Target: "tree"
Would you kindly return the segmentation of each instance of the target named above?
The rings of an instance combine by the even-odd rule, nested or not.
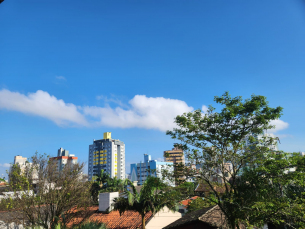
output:
[[[178,127],[173,130],[166,133],[173,138],[180,140],[182,144],[176,145],[184,149],[188,163],[200,166],[200,171],[187,169],[191,176],[196,177],[200,181],[205,182],[210,188],[216,198],[213,202],[218,205],[227,218],[228,224],[231,228],[239,228],[240,222],[245,218],[243,210],[249,206],[238,204],[244,202],[240,198],[237,184],[240,180],[240,176],[245,168],[252,165],[256,158],[261,158],[269,152],[270,145],[275,144],[276,139],[269,137],[259,141],[256,136],[264,133],[264,131],[272,128],[271,121],[280,118],[282,111],[282,107],[273,108],[269,107],[265,97],[261,96],[252,95],[250,99],[243,100],[240,96],[232,98],[227,91],[220,97],[216,96],[214,100],[215,102],[225,107],[219,112],[215,112],[215,108],[210,106],[207,112],[203,113],[198,110],[180,115],[175,118],[175,122]],[[215,187],[215,179],[224,191],[222,196]]]
[[[263,159],[257,159],[254,166],[245,169],[245,170],[241,176],[241,181],[237,183],[238,189],[243,191],[244,201],[250,201],[248,213],[249,220],[252,224],[261,225],[266,222],[271,223],[276,226],[287,226],[291,228],[304,228],[305,226],[305,158],[300,156],[298,153],[293,154],[289,154],[282,152],[270,152],[267,158]]]
[[[102,169],[101,169],[100,173],[94,176],[93,177],[93,181],[94,179],[96,183],[97,182],[101,188],[102,188],[102,187],[104,184],[110,177],[108,173]]]
[[[93,182],[92,182],[90,190],[93,202],[96,203],[98,202],[98,195],[100,191],[103,187],[104,185],[110,178],[109,174],[102,169],[98,175],[93,176]]]
[[[41,155],[37,153],[32,157],[32,163],[27,163],[25,170],[28,173],[21,173],[21,177],[26,177],[27,189],[23,189],[23,192],[16,192],[14,201],[15,207],[22,210],[31,225],[38,225],[47,228],[54,228],[60,218],[64,217],[68,221],[69,220],[68,216],[73,218],[73,214],[66,214],[72,210],[73,208],[75,212],[80,212],[80,210],[90,205],[90,184],[86,182],[82,174],[84,164],[76,164],[68,163],[61,172],[57,170],[57,162],[48,159],[50,158],[46,155]],[[17,178],[17,180],[13,187],[17,186],[19,189]],[[32,192],[34,190],[36,194]]]
[[[186,199],[194,196],[194,192],[197,185],[196,183],[190,182],[185,182],[181,184],[180,185],[175,187],[176,190],[180,193],[181,197],[181,199]]]
[[[96,176],[93,177],[93,180],[90,191],[94,203],[97,203],[98,201],[98,195],[99,193],[108,192],[115,192],[119,191],[121,192],[123,191],[127,181],[125,180],[118,179],[117,177],[111,178],[109,174],[102,169],[100,173]]]
[[[203,198],[199,197],[195,199],[190,202],[187,206],[187,213],[188,213],[204,208],[210,207],[214,205],[210,200],[210,198]]]
[[[121,214],[126,211],[131,210],[138,212],[141,216],[142,220],[142,228],[145,229],[145,216],[148,212],[152,212],[152,214],[155,214],[165,207],[167,207],[174,212],[176,209],[177,198],[177,193],[165,184],[157,177],[148,177],[144,183],[139,194],[136,190],[132,183],[130,181],[129,183],[131,190],[126,189],[124,193],[127,196],[120,197],[114,199],[114,210],[118,210]]]

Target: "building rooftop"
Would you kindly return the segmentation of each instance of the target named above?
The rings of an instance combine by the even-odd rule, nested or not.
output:
[[[142,228],[142,221],[141,216],[138,212],[132,211],[127,211],[123,213],[120,215],[119,211],[112,211],[109,213],[102,213],[98,211],[98,206],[94,206],[87,209],[91,212],[89,218],[85,219],[84,218],[80,216],[76,217],[71,221],[69,222],[68,227],[71,227],[75,224],[77,224],[85,222],[92,222],[103,223],[110,229],[124,229],[128,228],[133,229]],[[152,213],[150,212],[146,214],[145,219],[145,220],[147,224],[152,217]]]
[[[221,226],[223,227],[221,228],[227,228],[222,226],[226,223],[225,222],[224,216],[218,206],[214,206],[212,207],[204,208],[187,214],[181,218],[163,228],[164,229],[177,228],[183,226],[185,226],[192,223],[199,222],[205,223],[208,227],[209,226],[217,228]]]

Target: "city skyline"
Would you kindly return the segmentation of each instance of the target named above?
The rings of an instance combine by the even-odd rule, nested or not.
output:
[[[174,128],[174,116],[197,109],[205,111],[209,105],[215,106],[219,112],[220,108],[212,99],[228,90],[232,96],[242,96],[246,99],[253,94],[266,96],[271,107],[283,106],[284,110],[280,120],[275,120],[276,129],[269,132],[280,138],[279,149],[289,152],[305,151],[303,114],[305,101],[304,93],[305,57],[305,2],[300,0],[292,1],[277,0],[265,1],[178,1],[93,1],[89,3],[82,1],[27,1],[3,1],[0,6],[0,23],[2,30],[0,38],[0,177],[17,155],[29,158],[36,151],[54,156],[58,148],[62,147],[78,157],[79,162],[88,162],[88,146],[96,139],[103,139],[103,132],[111,132],[115,138],[123,141],[126,146],[126,172],[130,172],[130,164],[141,160],[144,154],[152,155],[152,159],[162,160],[164,151],[173,148],[174,141],[165,132]]]

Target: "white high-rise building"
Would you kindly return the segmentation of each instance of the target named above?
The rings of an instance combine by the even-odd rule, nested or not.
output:
[[[117,140],[111,138],[111,132],[106,132],[103,139],[99,140],[93,140],[93,144],[89,145],[88,171],[89,180],[92,180],[92,176],[99,174],[102,169],[110,175],[111,178],[116,177],[119,179],[125,179],[125,146],[124,142]]]

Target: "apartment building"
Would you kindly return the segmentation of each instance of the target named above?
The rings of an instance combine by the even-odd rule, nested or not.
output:
[[[99,174],[102,169],[110,175],[111,178],[116,177],[119,179],[125,179],[125,145],[122,141],[111,138],[111,132],[105,132],[103,138],[99,140],[93,140],[93,144],[89,145],[88,171],[89,180],[92,180],[92,176]]]
[[[175,164],[180,164],[181,162],[184,166],[185,162],[185,158],[183,152],[183,150],[177,147],[175,147],[171,150],[164,151],[164,158],[165,162],[171,162]]]
[[[167,162],[172,162],[174,166],[174,174],[176,178],[176,185],[178,185],[183,182],[184,182],[186,178],[183,174],[183,167],[185,164],[185,159],[184,155],[183,150],[176,146],[171,150],[164,151],[164,160]]]
[[[162,170],[165,169],[170,170],[168,171],[173,171],[173,163],[171,162],[162,162],[155,160],[151,160],[151,155],[144,154],[144,162],[130,164],[131,178],[131,182],[137,181],[138,185],[142,185],[144,183],[148,176],[153,176],[158,177],[170,185],[174,186],[174,183],[169,181],[168,179],[162,177]]]
[[[69,154],[69,151],[62,148],[58,149],[57,157],[53,157],[48,160],[52,161],[50,160],[55,160],[57,164],[57,171],[62,171],[65,165],[69,163],[76,164],[78,162],[78,158],[77,156],[76,158],[74,154]]]

